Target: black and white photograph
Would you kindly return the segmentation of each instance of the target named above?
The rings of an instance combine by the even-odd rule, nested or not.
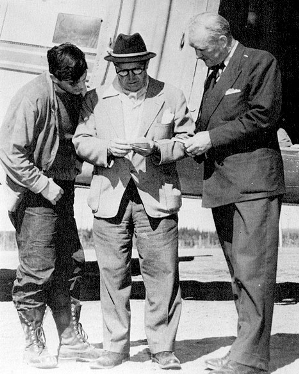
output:
[[[299,374],[299,104],[299,2],[291,0],[0,0],[0,366],[2,374],[38,374],[46,370],[57,374],[114,373],[137,374],[173,371],[184,374]]]

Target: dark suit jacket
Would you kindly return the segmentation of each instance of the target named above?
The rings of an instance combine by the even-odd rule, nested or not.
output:
[[[203,207],[210,207],[222,206],[230,203],[278,195],[284,193],[284,185],[283,164],[277,138],[277,122],[279,118],[281,105],[281,83],[280,72],[275,58],[269,52],[244,47],[239,43],[225,70],[209,95],[203,103],[201,115],[197,124],[197,131],[209,131],[213,147],[206,153],[203,189]]]

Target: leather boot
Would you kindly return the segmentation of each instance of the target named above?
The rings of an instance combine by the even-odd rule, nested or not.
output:
[[[81,361],[86,361],[86,362],[95,360],[101,356],[102,350],[96,348],[88,342],[86,333],[85,333],[79,320],[81,308],[79,300],[73,299],[71,305],[61,310],[52,311],[57,328],[60,341],[59,350],[59,359],[71,359]]]
[[[24,311],[18,311],[19,318],[23,329],[25,334],[25,338],[26,344],[23,359],[24,362],[31,366],[39,368],[53,368],[57,366],[57,357],[49,353],[46,346],[46,342],[43,327],[42,329],[42,324],[45,311],[45,307],[41,307],[39,308],[35,308]]]

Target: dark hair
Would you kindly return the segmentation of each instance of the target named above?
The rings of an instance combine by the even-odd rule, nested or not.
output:
[[[65,80],[69,80],[74,82],[78,81],[87,69],[87,64],[85,59],[85,55],[79,48],[74,45],[70,43],[64,43],[48,50],[47,55],[50,73],[54,75],[59,81]]]

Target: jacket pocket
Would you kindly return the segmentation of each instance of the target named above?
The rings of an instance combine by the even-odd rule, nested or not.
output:
[[[178,211],[182,204],[182,200],[181,193],[180,189],[175,187],[172,183],[164,183],[160,191],[160,203],[164,206],[165,210],[169,212],[169,213],[176,212]]]
[[[96,213],[98,211],[99,207],[100,196],[101,192],[102,184],[102,179],[97,175],[93,175],[90,185],[90,190],[87,201],[89,207],[91,208],[92,212],[92,213]]]
[[[154,139],[169,139],[172,137],[173,133],[173,123],[171,122],[172,123],[167,123],[161,124],[163,123],[157,123],[154,128]]]

